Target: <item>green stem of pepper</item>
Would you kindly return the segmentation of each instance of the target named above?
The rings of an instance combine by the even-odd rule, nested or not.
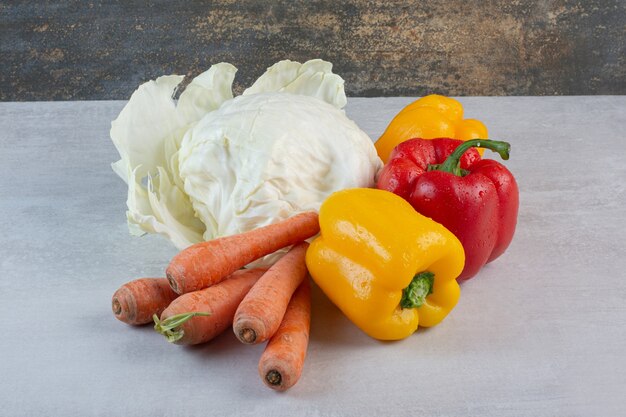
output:
[[[496,141],[485,139],[473,139],[464,142],[457,147],[447,158],[442,164],[429,165],[427,170],[430,171],[436,170],[451,173],[458,176],[463,176],[467,174],[467,171],[460,169],[460,159],[467,150],[473,147],[487,149],[497,152],[504,160],[509,160],[510,146],[509,142],[500,141]]]
[[[433,292],[434,278],[434,274],[428,271],[424,271],[415,275],[411,282],[403,291],[400,306],[403,308],[418,308],[422,306],[427,296]]]

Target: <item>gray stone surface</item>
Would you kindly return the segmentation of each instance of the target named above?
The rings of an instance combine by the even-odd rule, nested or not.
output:
[[[127,99],[138,84],[163,74],[196,74],[221,61],[231,62],[241,69],[236,85],[238,91],[247,86],[270,65],[282,59],[305,60],[319,58],[330,60],[344,79],[350,96],[408,96],[435,93],[450,95],[555,95],[626,94],[626,2],[622,0],[444,1],[323,0],[319,1],[214,0],[210,1],[71,0],[21,1],[0,1],[0,101],[112,99]]]
[[[112,318],[109,299],[116,288],[130,278],[161,275],[175,249],[160,237],[131,238],[125,226],[125,187],[108,166],[117,156],[108,136],[109,125],[124,102],[0,103],[0,305],[2,309],[2,336],[0,340],[0,415],[5,416],[262,416],[401,416],[623,416],[626,406],[623,394],[626,383],[626,256],[626,185],[626,143],[624,136],[626,97],[462,98],[468,116],[484,119],[493,137],[512,142],[511,160],[506,163],[518,178],[521,194],[518,230],[508,252],[463,286],[460,304],[441,325],[396,343],[381,343],[364,336],[315,288],[310,348],[301,381],[288,392],[280,395],[265,388],[257,375],[257,362],[263,346],[242,346],[229,331],[204,346],[189,348],[172,346],[148,327],[131,328]],[[375,139],[395,112],[410,100],[405,98],[350,99],[348,113]]]

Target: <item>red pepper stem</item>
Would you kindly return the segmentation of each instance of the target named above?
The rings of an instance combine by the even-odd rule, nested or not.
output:
[[[469,149],[473,147],[488,149],[498,153],[502,159],[509,160],[510,146],[508,142],[483,139],[471,139],[473,140],[468,140],[459,145],[447,158],[443,163],[433,167],[430,169],[447,172],[461,176],[460,160],[464,153]]]

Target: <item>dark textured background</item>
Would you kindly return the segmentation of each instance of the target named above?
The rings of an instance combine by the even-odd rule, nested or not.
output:
[[[231,62],[239,68],[236,91],[248,85],[271,64],[285,58],[302,61],[318,57],[332,61],[336,72],[345,78],[347,94],[354,96],[422,95],[433,92],[452,95],[547,95],[626,94],[626,1],[469,1],[459,0],[422,2],[373,0],[276,2],[256,0],[178,1],[9,1],[0,2],[0,101],[42,100],[125,99],[142,82],[163,74],[176,73],[193,75],[220,61]]]

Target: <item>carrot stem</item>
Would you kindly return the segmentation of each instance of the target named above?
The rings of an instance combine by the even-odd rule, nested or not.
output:
[[[159,333],[165,336],[169,342],[175,342],[181,339],[184,335],[184,329],[179,329],[177,328],[190,319],[197,316],[210,316],[211,312],[187,312],[171,316],[161,321],[157,315],[153,315],[153,319],[155,323],[154,329]]]

